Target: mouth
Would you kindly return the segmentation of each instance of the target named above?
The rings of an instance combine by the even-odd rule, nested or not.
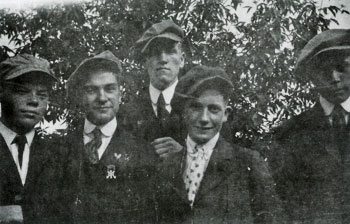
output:
[[[156,69],[157,71],[166,70],[171,70],[165,67],[160,67]]]
[[[112,108],[110,107],[96,107],[93,109],[98,110],[107,110]]]
[[[213,129],[213,127],[206,127],[196,126],[195,129],[202,131],[207,131]]]
[[[21,110],[21,112],[22,114],[30,117],[34,117],[39,116],[39,113],[35,111],[27,110]]]

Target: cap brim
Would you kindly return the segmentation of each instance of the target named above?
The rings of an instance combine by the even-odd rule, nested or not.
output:
[[[70,83],[74,80],[78,79],[82,69],[88,65],[92,63],[90,62],[97,61],[102,61],[107,62],[116,67],[118,71],[116,72],[121,73],[122,71],[120,65],[116,62],[115,61],[104,58],[89,58],[82,62],[75,70],[68,79],[67,82]]]
[[[219,76],[214,76],[216,77],[209,77],[205,79],[203,79],[195,84],[188,90],[187,94],[192,94],[196,92],[200,87],[202,85],[209,82],[214,82],[216,79],[219,82],[223,82],[221,83],[228,86],[226,87],[233,87],[232,83],[228,80],[224,78]]]
[[[326,48],[316,53],[311,59],[318,56],[323,53],[327,52],[338,51],[346,51],[350,50],[350,46],[336,46],[332,47]]]
[[[24,74],[32,72],[40,72],[45,74],[50,77],[56,81],[59,81],[54,75],[50,73],[46,70],[38,68],[24,68],[26,69],[21,69],[17,71],[12,73],[4,79],[6,80],[10,80],[18,77]]]
[[[155,39],[160,38],[164,38],[173,40],[178,42],[182,41],[182,38],[179,36],[173,33],[163,33],[153,37],[149,40],[147,42],[141,50],[141,53],[144,53],[151,42]]]

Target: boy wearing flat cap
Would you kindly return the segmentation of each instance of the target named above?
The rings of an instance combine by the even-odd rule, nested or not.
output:
[[[228,143],[220,134],[223,123],[227,120],[229,111],[228,102],[233,86],[224,70],[215,67],[197,66],[188,71],[179,81],[175,94],[182,98],[182,115],[188,131],[185,150],[181,153],[173,154],[171,159],[173,162],[164,173],[164,179],[168,178],[168,189],[164,189],[163,194],[165,199],[160,202],[160,213],[164,222],[185,223],[272,223],[277,222],[280,212],[279,201],[274,192],[274,184],[266,163],[257,152]]]
[[[149,191],[149,182],[154,171],[151,169],[152,157],[147,154],[150,150],[145,150],[145,144],[139,145],[132,135],[120,127],[117,117],[121,95],[120,90],[120,82],[122,71],[120,60],[109,51],[105,51],[93,57],[84,60],[72,74],[68,81],[68,91],[69,97],[73,102],[74,107],[84,113],[85,117],[76,128],[75,132],[69,135],[66,141],[67,147],[71,150],[66,171],[66,193],[70,205],[66,208],[72,212],[73,223],[152,223],[155,216],[152,212],[154,208],[151,201],[146,201],[153,196]]]
[[[0,223],[15,222],[34,223],[43,221],[54,222],[54,210],[49,210],[55,206],[50,203],[50,199],[54,199],[58,184],[59,178],[56,172],[58,157],[58,147],[53,144],[49,141],[42,139],[36,132],[34,128],[42,119],[45,114],[49,101],[49,91],[56,79],[54,75],[50,70],[48,61],[26,54],[22,54],[8,59],[0,63],[0,100],[2,108],[0,122],[0,217]]]
[[[121,116],[127,115],[125,119],[127,124],[132,127],[137,136],[144,139],[153,146],[154,150],[162,157],[166,157],[170,153],[180,151],[182,148],[183,137],[181,134],[182,129],[179,124],[180,119],[178,114],[172,107],[171,103],[176,97],[174,93],[177,84],[180,71],[184,65],[184,53],[182,49],[183,30],[171,20],[165,20],[161,22],[154,24],[144,32],[140,39],[136,41],[135,48],[139,54],[145,68],[150,81],[149,87],[146,92],[141,92],[140,96],[137,100],[122,107],[123,112]]]
[[[342,29],[335,29],[322,32],[311,39],[303,49],[297,61],[296,70],[297,75],[306,75],[315,85],[315,90],[319,93],[316,105],[311,109],[291,119],[276,132],[276,141],[278,148],[275,157],[272,161],[278,192],[285,203],[286,209],[291,220],[303,223],[350,223],[350,146],[349,137],[350,88],[350,30]]]

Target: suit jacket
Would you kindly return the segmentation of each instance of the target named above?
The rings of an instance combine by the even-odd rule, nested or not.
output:
[[[68,200],[67,215],[72,218],[73,223],[153,223],[156,216],[154,213],[155,207],[152,191],[150,188],[150,182],[154,173],[153,167],[155,156],[151,150],[147,150],[146,144],[139,144],[133,136],[118,127],[98,164],[94,165],[89,163],[84,152],[83,137],[83,126],[81,125],[76,131],[68,136],[66,143],[71,151],[67,161],[66,180],[66,188],[65,193]]]
[[[161,124],[159,120],[156,116],[153,109],[148,89],[147,87],[147,91],[143,91],[139,97],[131,102],[121,106],[120,110],[118,113],[118,118],[126,129],[132,131],[136,136],[145,140],[148,142],[152,142],[154,139],[162,137],[171,137],[177,141],[181,144],[184,142],[185,137],[183,131],[184,130],[181,119],[180,112],[177,106],[173,104],[173,102],[178,102],[180,101],[179,97],[175,94],[172,100],[172,111],[165,121]]]
[[[348,185],[350,180],[349,175],[350,164],[348,154],[342,154],[341,144],[345,145],[349,150],[349,131],[345,138],[341,140],[331,129],[328,119],[324,114],[321,107],[318,103],[314,108],[290,120],[276,132],[274,154],[271,161],[272,168],[277,185],[277,190],[284,204],[289,216],[290,220],[302,223],[349,223],[350,205]]]
[[[178,158],[172,159],[173,164],[168,165],[167,169],[163,168],[163,191],[159,192],[160,219],[165,223],[269,223],[281,223],[281,206],[279,200],[276,196],[274,189],[274,184],[267,165],[260,157],[259,153],[230,144],[220,136],[213,152],[191,210],[185,189],[185,185],[182,178],[186,161],[186,149]]]
[[[55,222],[60,223],[58,212],[60,211],[57,202],[59,195],[59,187],[61,183],[61,173],[60,175],[62,153],[61,149],[55,140],[47,140],[41,139],[36,133],[30,148],[30,152],[28,170],[25,185],[23,186],[16,166],[9,149],[3,137],[0,134],[0,204],[1,206],[10,205],[19,205],[22,207],[24,222],[27,223],[51,223]]]

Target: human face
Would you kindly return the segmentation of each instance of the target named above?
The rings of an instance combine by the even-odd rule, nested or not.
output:
[[[103,125],[107,123],[113,119],[116,115],[119,109],[120,95],[120,90],[118,82],[115,74],[111,72],[100,71],[96,71],[89,74],[87,80],[84,85],[82,100],[84,110],[86,114],[87,119],[91,122],[96,125]]]
[[[221,129],[223,123],[227,121],[228,114],[228,110],[227,103],[221,93],[216,90],[209,89],[202,92],[198,98],[188,100],[185,105],[185,120],[190,138],[198,144],[205,144],[217,134]]]
[[[151,43],[149,47],[149,52],[146,57],[145,66],[149,76],[151,84],[156,88],[160,90],[164,90],[172,84],[177,80],[180,69],[184,67],[184,54],[180,47],[180,43],[170,40],[162,38],[161,40],[156,40]]]
[[[45,114],[49,100],[49,96],[48,85],[40,81],[39,75],[34,76],[32,75],[24,75],[14,80],[7,81],[4,85],[4,91],[1,99],[2,107],[2,116],[1,120],[3,121],[5,125],[18,134],[24,134],[28,132],[33,129],[36,124],[42,119]]]
[[[330,57],[326,59],[321,61],[318,71],[319,71],[319,74],[316,74],[313,81],[314,81],[320,94],[329,101],[335,104],[343,103],[350,95],[350,55],[342,56],[340,59],[336,57]]]

